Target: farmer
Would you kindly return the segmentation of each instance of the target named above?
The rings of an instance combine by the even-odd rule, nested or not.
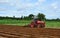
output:
[[[36,26],[37,24],[37,18],[38,17],[34,16],[32,21],[30,25],[31,25],[32,28]]]
[[[34,16],[33,21],[36,26],[38,18],[37,16]]]

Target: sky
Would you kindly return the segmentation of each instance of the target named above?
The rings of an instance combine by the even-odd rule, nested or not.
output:
[[[17,16],[15,17],[28,16],[30,14],[38,15],[36,14],[41,13],[45,14],[46,18],[49,19],[53,19],[60,18],[60,0],[0,0],[0,16],[10,16],[8,17]]]

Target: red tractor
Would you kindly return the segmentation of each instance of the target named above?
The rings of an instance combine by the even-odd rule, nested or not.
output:
[[[36,20],[32,21],[29,25],[29,27],[34,28],[35,27],[40,28],[44,28],[45,26],[45,22],[40,20]]]

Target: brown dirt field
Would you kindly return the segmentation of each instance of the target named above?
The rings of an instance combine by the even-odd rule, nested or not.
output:
[[[18,26],[6,25],[0,25],[0,38],[60,38],[60,29],[56,29],[48,28],[35,28],[23,27]]]

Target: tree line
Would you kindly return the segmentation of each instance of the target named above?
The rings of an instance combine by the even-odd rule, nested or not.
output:
[[[55,20],[60,21],[60,19],[59,18],[55,19],[46,19],[45,15],[42,13],[38,13],[37,15],[31,14],[30,14],[27,16],[22,16],[18,18],[14,17],[16,16],[10,17],[7,16],[5,17],[0,16],[0,20],[6,19],[10,19],[14,20],[12,19],[19,20],[31,20],[35,17],[34,16],[38,17],[39,20],[43,20],[50,21],[54,20],[57,21]]]
[[[22,16],[18,18],[14,17],[16,16],[10,17],[7,16],[5,17],[0,16],[0,20],[3,19],[12,19],[23,20],[31,20],[35,17],[34,16],[38,17],[38,19],[43,20],[45,19],[45,15],[41,13],[36,14],[38,15],[30,14],[27,16]]]

